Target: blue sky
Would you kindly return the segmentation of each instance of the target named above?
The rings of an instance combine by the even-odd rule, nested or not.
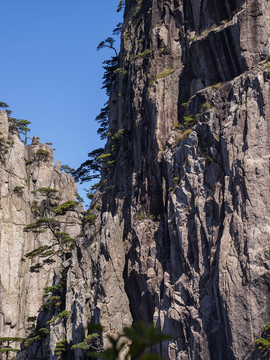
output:
[[[0,101],[4,101],[9,105],[14,117],[31,121],[31,131],[30,136],[37,135],[42,142],[52,142],[55,149],[55,159],[76,169],[87,157],[87,153],[102,145],[96,133],[97,125],[94,119],[107,99],[104,90],[101,90],[103,70],[101,62],[113,55],[112,50],[106,49],[97,52],[96,48],[100,41],[111,35],[112,31],[118,22],[122,21],[122,15],[116,12],[118,0],[105,0],[99,1],[85,0],[5,0],[1,4],[1,14],[0,29],[1,33],[0,80]]]

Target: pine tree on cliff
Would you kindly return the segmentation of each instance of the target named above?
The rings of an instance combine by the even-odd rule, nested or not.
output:
[[[114,82],[115,82],[117,74],[117,70],[119,67],[119,57],[116,49],[114,45],[116,40],[111,37],[108,37],[97,46],[97,50],[102,50],[100,49],[107,48],[111,49],[115,52],[115,56],[112,56],[111,59],[103,61],[104,67],[103,84],[102,89],[105,89],[106,95],[110,98]],[[100,173],[101,165],[100,156],[104,153],[104,148],[98,148],[88,153],[88,160],[82,163],[79,168],[72,173],[76,181],[85,182],[90,181],[96,179],[100,177]],[[97,131],[99,135],[101,140],[106,140],[109,127],[109,107],[110,103],[109,100],[102,107],[100,112],[97,116],[95,120],[99,123],[99,127]],[[122,27],[122,23],[118,23],[113,31],[113,35],[118,35],[121,31]]]

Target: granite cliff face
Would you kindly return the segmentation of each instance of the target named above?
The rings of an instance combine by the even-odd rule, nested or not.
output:
[[[269,318],[269,109],[269,42],[270,14],[268,1],[231,2],[227,1],[127,1],[123,28],[119,75],[110,102],[110,134],[105,151],[116,164],[108,170],[105,164],[101,188],[92,205],[93,212],[100,208],[99,221],[90,229],[81,254],[77,261],[84,265],[76,276],[74,259],[74,274],[78,279],[84,279],[74,294],[69,294],[72,304],[76,303],[75,297],[90,290],[90,300],[83,298],[85,316],[78,315],[78,328],[85,326],[86,319],[101,322],[107,333],[117,333],[122,326],[130,324],[131,318],[154,322],[162,331],[174,334],[176,340],[162,345],[158,352],[173,359],[258,359],[261,355],[254,349],[254,340],[260,336],[264,324]],[[90,271],[88,257],[92,258]]]
[[[37,317],[41,307],[44,303],[44,287],[52,285],[57,275],[57,270],[60,265],[57,256],[43,265],[42,269],[35,268],[38,262],[36,258],[24,259],[25,254],[51,243],[52,233],[47,230],[41,233],[28,233],[23,230],[28,224],[32,223],[39,217],[37,213],[41,211],[46,216],[45,208],[49,206],[45,193],[45,189],[54,189],[53,193],[63,202],[76,199],[77,185],[71,176],[60,172],[61,163],[54,164],[53,150],[47,145],[39,143],[38,137],[34,137],[30,146],[25,146],[21,141],[16,131],[9,131],[8,119],[5,111],[0,111],[1,150],[0,169],[1,180],[0,184],[0,220],[1,224],[0,239],[0,338],[22,338],[27,337],[35,323],[31,318]],[[69,232],[71,236],[78,236],[81,230],[79,217],[70,213],[61,218],[61,231]],[[49,201],[57,203],[57,199],[53,197]],[[28,271],[33,267],[33,272]],[[13,342],[11,347],[15,348]]]
[[[88,213],[97,220],[83,226],[83,234],[66,265],[65,309],[70,313],[64,324],[60,321],[49,324],[50,332],[45,339],[18,354],[18,359],[43,359],[47,341],[51,344],[45,358],[58,359],[54,351],[56,342],[66,339],[68,345],[64,359],[86,359],[82,349],[71,350],[71,346],[79,343],[86,337],[88,324],[101,323],[104,328],[103,346],[107,345],[106,334],[115,335],[138,318],[153,323],[163,332],[172,334],[176,338],[155,349],[158,354],[174,359],[228,360],[263,359],[263,355],[254,347],[254,340],[260,336],[264,325],[270,319],[269,170],[270,66],[269,62],[270,36],[270,5],[268,0],[245,1],[171,0],[126,0],[120,57],[120,66],[110,101],[110,127],[105,152],[110,162],[104,162],[102,180]],[[71,179],[56,171],[59,183],[73,184]],[[20,220],[19,224],[28,222],[28,218]]]

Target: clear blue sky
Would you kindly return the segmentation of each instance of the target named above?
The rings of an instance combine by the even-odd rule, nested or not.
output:
[[[122,21],[122,15],[116,12],[118,0],[45,0],[4,0],[1,4],[1,13],[0,30],[1,34],[0,79],[0,101],[4,101],[9,105],[14,117],[31,121],[31,131],[30,136],[37,135],[42,142],[52,142],[55,149],[55,159],[76,169],[87,157],[87,153],[102,145],[96,133],[97,125],[94,119],[107,99],[104,90],[101,90],[103,70],[102,61],[110,58],[113,54],[112,50],[107,49],[96,51],[98,43],[108,37],[118,22]]]

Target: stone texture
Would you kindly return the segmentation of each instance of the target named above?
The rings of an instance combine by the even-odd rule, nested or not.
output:
[[[123,327],[138,319],[154,323],[161,331],[171,334],[176,338],[156,348],[156,352],[171,359],[222,360],[264,359],[254,345],[270,315],[269,282],[269,121],[270,115],[269,94],[269,37],[270,21],[269,0],[248,1],[146,0],[141,2],[127,0],[121,41],[120,64],[123,71],[119,72],[110,101],[110,136],[104,153],[112,153],[115,164],[108,173],[104,165],[101,183],[89,211],[97,217],[95,223],[83,225],[83,235],[67,264],[66,309],[72,313],[65,323],[51,325],[48,339],[50,346],[49,359],[57,359],[53,351],[56,341],[66,336],[69,346],[66,359],[85,359],[85,354],[80,350],[71,351],[71,345],[81,342],[87,334],[88,323],[101,323],[104,327],[103,346],[108,346],[106,336],[118,334]],[[43,359],[44,342],[19,354],[17,359]],[[31,178],[37,181],[44,176],[42,166],[30,170]],[[195,120],[189,128],[185,123],[190,115]]]
[[[26,320],[30,317],[38,316],[40,309],[44,302],[43,295],[45,286],[51,286],[55,272],[54,266],[57,266],[57,262],[53,265],[45,265],[43,269],[38,272],[30,273],[29,268],[34,265],[36,260],[21,261],[25,254],[40,246],[49,244],[51,240],[51,233],[47,231],[41,234],[27,233],[23,231],[24,227],[36,219],[33,213],[33,204],[35,200],[38,207],[46,198],[36,189],[49,187],[57,190],[62,202],[76,199],[77,187],[74,180],[71,176],[61,172],[59,163],[54,166],[53,150],[47,145],[39,143],[38,138],[34,136],[32,145],[25,147],[16,133],[12,134],[8,130],[8,120],[5,111],[0,111],[0,130],[4,139],[1,143],[0,182],[0,220],[1,224],[0,235],[0,337],[24,337],[28,335],[27,329],[31,324]],[[68,216],[63,217],[64,223],[61,229],[76,237],[80,232],[80,222],[77,216],[71,216],[76,223],[71,225]],[[48,159],[39,159],[36,152],[40,149],[48,152]]]
[[[269,53],[269,5],[268,1],[230,2],[214,1],[214,11],[211,3],[194,1],[143,1],[138,15],[138,5],[132,1],[127,1],[122,37],[121,66],[128,74],[119,76],[111,99],[110,128],[112,135],[121,129],[127,129],[127,134],[121,138],[113,155],[117,164],[108,177],[104,171],[99,198],[102,202],[100,232],[108,237],[94,235],[88,236],[95,249],[95,258],[100,268],[99,284],[94,293],[109,311],[100,311],[92,320],[106,323],[106,331],[118,332],[123,313],[132,315],[132,319],[153,320],[162,331],[173,334],[177,339],[163,345],[159,353],[174,359],[259,359],[260,355],[254,347],[254,340],[259,337],[265,322],[269,320],[269,217],[269,133],[269,69],[264,61]],[[115,248],[120,249],[120,239],[127,253],[117,252],[117,263],[120,268],[116,286],[108,265],[116,255]],[[190,115],[197,116],[197,123],[186,140],[182,139],[184,117]],[[119,312],[110,299],[119,298],[115,288],[122,289],[124,284],[125,293],[119,290],[123,297],[128,296],[129,301],[122,304]],[[114,141],[109,139],[105,152],[111,152]],[[110,321],[110,310],[118,320]],[[118,236],[110,237],[110,247],[107,238],[116,231]],[[151,55],[142,55],[146,49],[151,50]],[[92,303],[88,307],[96,314]],[[162,72],[171,69],[169,76]],[[123,231],[116,230],[117,222]]]

